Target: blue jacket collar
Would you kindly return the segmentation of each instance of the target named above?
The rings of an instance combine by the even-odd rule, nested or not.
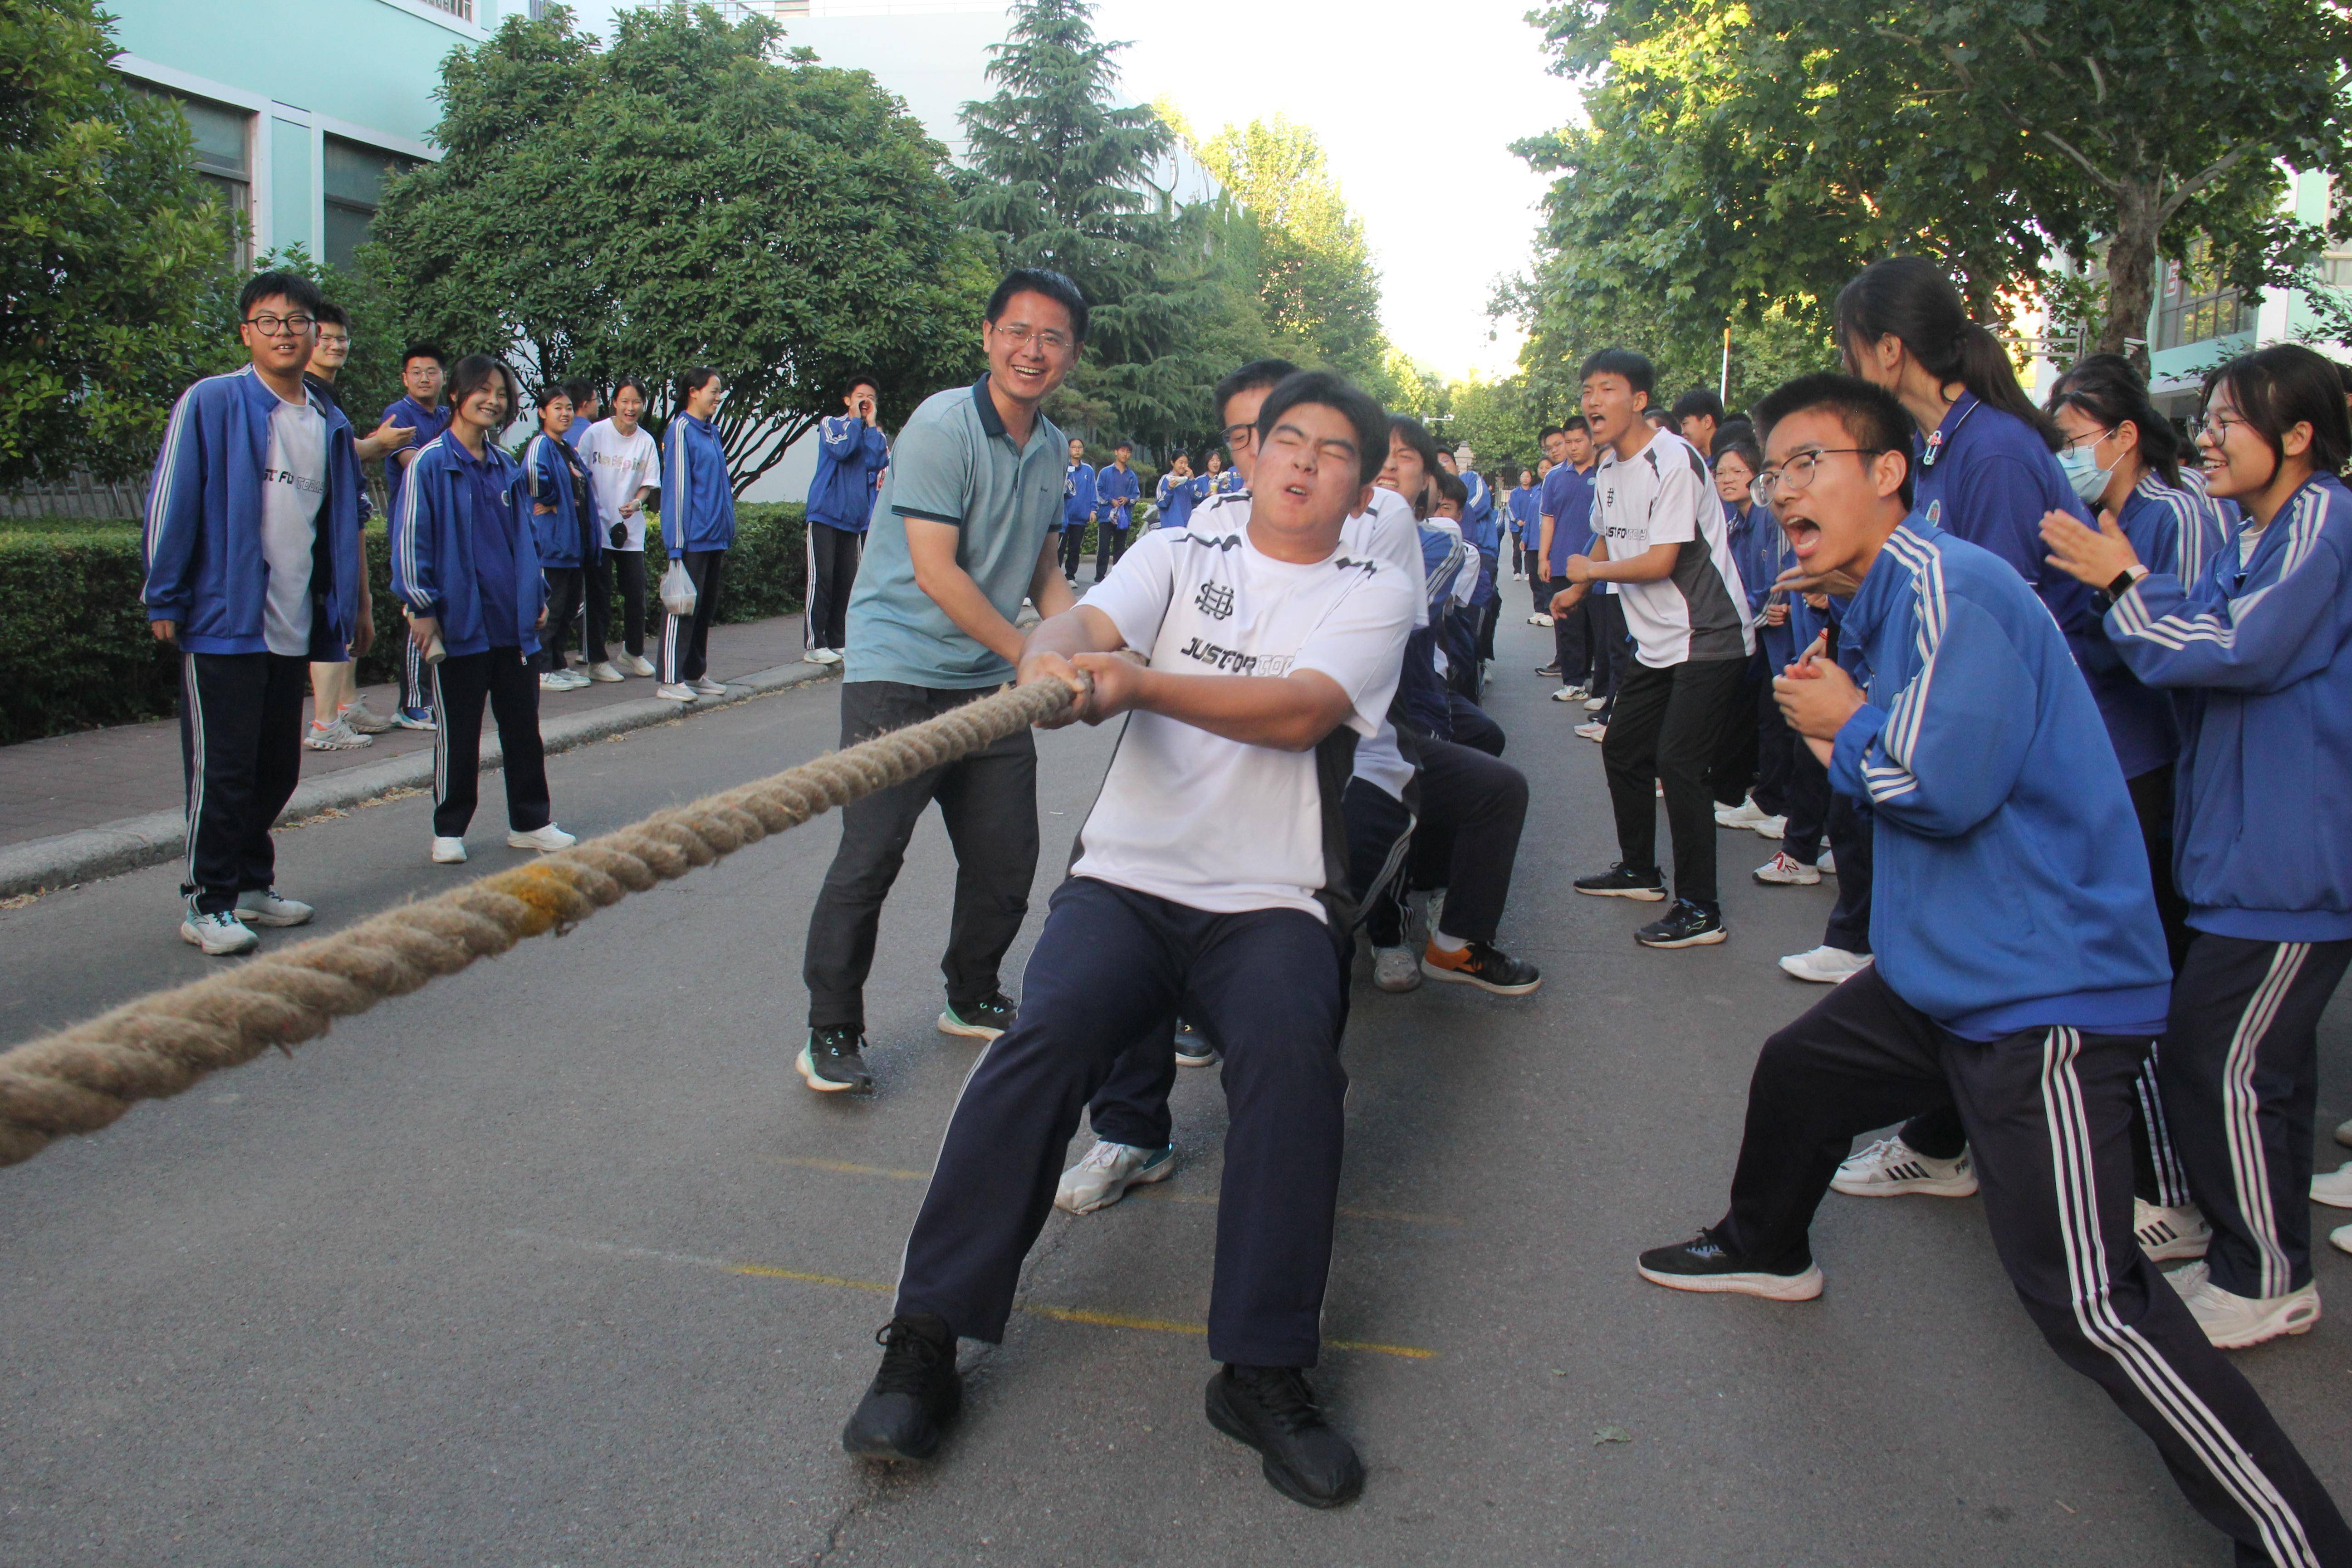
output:
[[[1866,644],[1877,632],[1909,589],[1918,554],[1932,549],[1944,531],[1915,510],[1891,534],[1844,610],[1841,622],[1843,631],[1858,643]]]

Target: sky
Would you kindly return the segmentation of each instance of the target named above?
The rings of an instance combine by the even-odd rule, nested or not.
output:
[[[1576,104],[1572,88],[1546,70],[1538,31],[1523,20],[1530,0],[1098,0],[1097,35],[1133,43],[1121,58],[1124,95],[1137,102],[1170,98],[1200,135],[1279,111],[1316,131],[1349,205],[1361,216],[1383,286],[1383,320],[1391,340],[1419,363],[1450,379],[1476,373],[1491,380],[1514,369],[1520,339],[1509,322],[1491,323],[1486,311],[1496,280],[1527,267],[1545,182],[1508,150],[1512,142],[1565,123]],[[960,144],[953,111],[966,99],[986,96],[985,44],[1003,36],[1003,8],[991,0],[814,0],[812,16],[785,18],[788,44],[807,44],[828,64],[870,69],[951,146]],[[600,32],[614,0],[579,0],[583,26]]]

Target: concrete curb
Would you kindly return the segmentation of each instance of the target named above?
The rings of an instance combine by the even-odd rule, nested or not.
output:
[[[181,858],[186,850],[184,814],[169,810],[118,820],[100,826],[0,848],[0,899],[48,891]],[[794,663],[758,671],[728,684],[728,696],[685,704],[647,697],[542,723],[542,743],[551,755],[616,735],[838,677],[840,667]],[[280,826],[327,811],[352,808],[401,790],[431,787],[435,762],[429,751],[331,773],[299,784],[278,820]],[[483,739],[482,771],[497,769],[503,759],[494,733]]]

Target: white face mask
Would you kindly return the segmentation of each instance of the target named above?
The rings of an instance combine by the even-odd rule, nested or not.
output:
[[[2086,503],[2095,503],[2104,493],[2114,471],[2114,465],[2102,468],[2095,464],[2095,443],[2084,447],[2066,450],[2058,454],[2060,465],[2075,494]]]

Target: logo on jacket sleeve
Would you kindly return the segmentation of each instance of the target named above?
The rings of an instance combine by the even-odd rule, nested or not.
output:
[[[1198,610],[1214,619],[1223,620],[1230,617],[1234,609],[1234,591],[1229,585],[1210,582],[1202,584],[1196,596],[1195,604]]]

